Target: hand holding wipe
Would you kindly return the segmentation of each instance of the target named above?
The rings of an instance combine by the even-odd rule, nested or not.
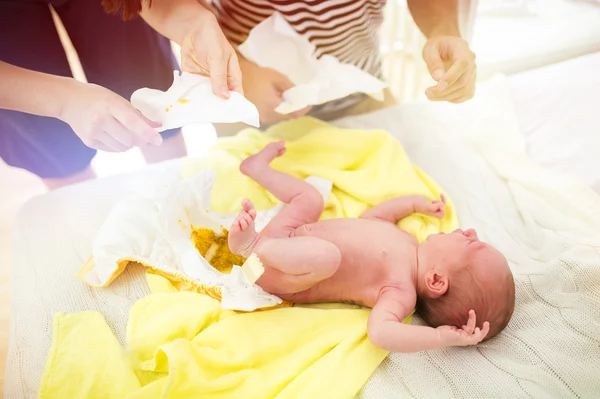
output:
[[[231,91],[228,99],[220,98],[213,93],[210,78],[185,72],[180,75],[178,71],[174,71],[174,82],[167,91],[163,91],[147,88],[143,88],[134,92],[131,97],[131,102],[146,118],[163,124],[157,131],[162,131],[181,127],[191,124],[218,123],[231,123],[242,122],[255,127],[259,127],[258,109],[240,93]]]
[[[354,65],[342,63],[336,58],[326,54],[317,59],[315,46],[305,37],[297,33],[281,14],[276,13],[253,28],[250,32],[248,39],[237,48],[243,57],[261,67],[272,69],[286,76],[295,85],[283,93],[284,102],[277,107],[275,111],[282,114],[287,114],[303,109],[308,106],[321,104],[346,97],[355,93],[362,93],[367,94],[378,100],[383,101],[383,89],[388,85]]]

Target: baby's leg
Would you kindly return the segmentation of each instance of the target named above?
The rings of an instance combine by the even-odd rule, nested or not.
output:
[[[291,294],[304,291],[321,281],[333,275],[337,270],[341,261],[341,255],[339,249],[333,244],[327,241],[312,237],[273,238],[258,235],[254,226],[256,212],[249,200],[244,200],[242,210],[233,224],[229,233],[229,247],[232,252],[247,257],[253,252],[257,255],[265,267],[265,273],[258,279],[257,284],[267,291],[274,294]]]
[[[257,284],[268,292],[275,294],[293,294],[307,290],[319,282],[332,276],[338,270],[341,260],[341,253],[335,245],[327,241],[312,237],[272,238],[267,237],[262,237],[256,246],[254,251],[265,267],[265,273],[257,280]]]
[[[320,193],[310,184],[293,176],[272,169],[269,165],[271,161],[285,152],[284,141],[268,144],[263,150],[243,161],[240,167],[241,172],[254,180],[280,200],[288,205],[273,219],[265,229],[264,235],[279,237],[287,237],[291,231],[303,225],[318,221],[324,209],[324,202]]]

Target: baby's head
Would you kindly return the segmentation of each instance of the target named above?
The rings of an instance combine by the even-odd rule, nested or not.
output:
[[[490,322],[490,330],[485,339],[495,336],[506,327],[512,315],[515,301],[515,289],[513,277],[505,257],[498,250],[480,241],[475,230],[457,230],[449,234],[430,235],[418,248],[417,310],[429,325],[436,327],[443,325],[451,325],[460,328],[467,323],[469,310],[474,309],[477,321],[477,326],[481,328],[485,321]]]

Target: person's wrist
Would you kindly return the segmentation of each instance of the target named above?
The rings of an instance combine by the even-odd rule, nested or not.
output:
[[[178,45],[182,46],[186,38],[195,35],[198,30],[207,26],[213,25],[218,29],[220,29],[216,16],[210,11],[198,4],[193,7],[190,6],[183,10],[180,10],[182,17],[176,18],[172,24],[175,26],[174,31],[175,32],[172,38]]]
[[[66,116],[72,107],[71,102],[71,98],[76,97],[76,93],[81,86],[87,84],[78,81],[72,78],[56,76],[56,85],[54,95],[55,101],[47,102],[52,104],[48,110],[48,116],[50,116],[66,122]]]
[[[437,37],[448,36],[461,37],[459,27],[455,24],[442,24],[432,29],[428,36],[428,39],[432,39]]]
[[[437,349],[449,346],[447,341],[444,336],[444,335],[440,329],[436,328],[435,330],[436,334],[436,341],[435,339],[436,344],[436,348],[433,349]]]
[[[423,203],[424,197],[418,196],[414,196],[412,200],[412,205],[413,213],[416,213],[421,211],[423,207],[422,205]]]

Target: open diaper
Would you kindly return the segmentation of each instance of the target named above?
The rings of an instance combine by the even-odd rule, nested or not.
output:
[[[116,206],[98,233],[93,249],[93,256],[77,275],[91,286],[100,287],[107,286],[122,272],[129,262],[134,262],[147,266],[149,273],[164,277],[179,290],[203,293],[221,301],[223,308],[241,311],[249,311],[286,304],[279,298],[264,291],[254,283],[262,272],[262,266],[255,256],[245,259],[230,253],[227,244],[227,230],[237,214],[219,214],[209,211],[210,197],[216,172],[208,170],[170,186],[157,189],[155,193],[141,193],[133,195]],[[257,212],[256,227],[259,232],[282,208],[283,204],[278,204],[270,209]],[[311,177],[306,180],[315,186],[327,201],[331,189],[331,183],[323,179]]]

